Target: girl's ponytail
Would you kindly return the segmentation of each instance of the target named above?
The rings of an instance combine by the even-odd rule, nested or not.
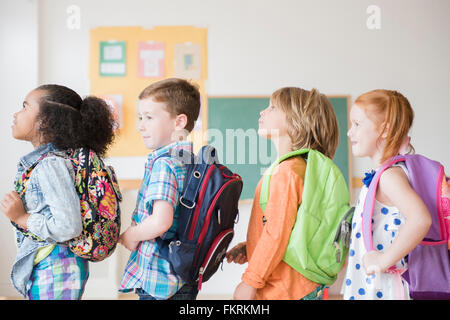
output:
[[[414,152],[414,149],[408,140],[406,149],[404,145],[411,127],[412,127],[414,116],[414,112],[407,98],[397,91],[381,89],[377,89],[368,92],[361,95],[355,100],[355,104],[364,109],[369,118],[379,125],[382,133],[386,131],[386,144],[381,161],[385,162],[405,149]]]
[[[38,119],[40,122],[40,131],[43,137],[45,143],[52,143],[59,149],[73,149],[82,147],[86,147],[92,149],[100,156],[104,156],[108,148],[114,139],[114,133],[115,121],[109,107],[103,100],[93,96],[89,96],[83,99],[73,90],[63,86],[51,84],[38,87],[36,90],[45,91],[40,102],[40,110]]]
[[[109,145],[113,142],[114,136],[115,121],[109,107],[105,101],[99,98],[93,96],[89,96],[84,98],[80,106],[80,110],[81,120],[78,129],[78,133],[82,142],[83,146],[88,147],[100,155],[104,155],[108,149]]]

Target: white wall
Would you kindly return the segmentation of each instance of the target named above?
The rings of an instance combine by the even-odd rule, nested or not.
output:
[[[37,7],[34,1],[27,0],[0,1],[0,95],[1,99],[0,116],[0,148],[1,152],[0,163],[0,197],[2,198],[5,193],[13,189],[13,181],[18,159],[22,155],[32,150],[32,146],[26,143],[14,141],[11,137],[12,114],[22,108],[22,103],[29,90],[37,86],[38,66],[38,56]],[[15,243],[11,225],[5,215],[0,213],[0,241],[1,245],[0,254],[2,258],[0,264],[0,296],[5,295],[11,296],[17,294],[12,288],[9,280],[10,270],[15,254]]]
[[[208,75],[207,92],[211,95],[234,95],[269,94],[281,87],[291,85],[308,89],[315,87],[327,94],[350,94],[353,100],[361,93],[377,88],[399,89],[410,101],[416,113],[412,134],[412,142],[418,152],[440,161],[450,169],[449,133],[445,126],[450,118],[447,93],[450,82],[450,4],[449,0],[340,0],[318,0],[314,1],[290,0],[193,0],[189,1],[177,0],[164,1],[148,0],[39,0],[39,84],[52,82],[66,85],[84,95],[89,93],[88,65],[89,30],[98,26],[123,26],[194,25],[208,28]],[[26,52],[13,50],[14,45],[24,45],[19,29],[31,23],[22,16],[12,19],[11,11],[29,8],[26,14],[33,16],[30,1],[2,1],[2,5],[6,2],[9,11],[1,25],[10,26],[16,30],[6,49],[7,54],[14,57],[15,65],[6,67],[14,81],[5,83],[16,88],[6,90],[10,98],[0,112],[9,119],[26,92],[35,85],[22,80],[30,75],[22,70],[22,76],[12,72],[21,66],[18,55]],[[225,265],[223,271],[205,284],[203,293],[231,295],[244,267]],[[7,171],[2,165],[0,191],[6,191],[5,183],[12,180],[15,160],[27,149],[22,144],[9,138],[9,121],[2,116],[2,133],[1,146],[13,151],[7,161]],[[126,167],[142,168],[144,158],[110,159],[115,166],[120,178],[140,178],[141,170],[131,171]],[[367,16],[366,10],[369,5],[378,5],[381,10],[381,30],[369,30],[366,25]],[[66,26],[68,6],[75,4],[81,8],[81,29],[69,30]],[[365,159],[355,159],[353,163],[354,175],[361,176],[371,163]],[[246,219],[242,218],[238,228],[237,240],[245,240]],[[6,278],[10,261],[0,263],[0,279]],[[242,206],[240,214],[248,219],[249,206]],[[2,226],[7,223],[1,217]]]
[[[41,0],[40,63],[40,83],[55,82],[65,84],[84,94],[89,94],[88,64],[89,30],[98,26],[122,26],[191,25],[208,27],[208,62],[209,80],[206,88],[210,95],[255,94],[268,95],[278,88],[286,85],[300,86],[308,89],[314,87],[327,94],[350,94],[353,99],[362,93],[375,88],[386,88],[399,90],[409,99],[416,113],[412,134],[412,142],[417,151],[444,162],[446,166],[450,166],[449,150],[443,147],[448,140],[448,134],[445,130],[445,120],[449,118],[446,93],[449,83],[450,57],[450,43],[447,39],[450,31],[450,2],[446,0],[377,0],[320,0],[316,1],[284,0],[227,0],[158,1],[152,0]],[[66,27],[67,7],[74,4],[81,8],[81,29],[71,31]],[[377,4],[381,10],[381,30],[369,30],[366,25],[368,5]],[[360,176],[370,164],[367,160],[354,161],[354,175]]]

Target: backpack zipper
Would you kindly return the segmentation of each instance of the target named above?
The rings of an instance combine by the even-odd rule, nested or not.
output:
[[[220,233],[219,234],[214,241],[209,250],[202,265],[199,270],[198,285],[198,289],[200,292],[202,285],[203,279],[203,275],[210,262],[212,256],[216,249],[222,241],[228,234],[233,233],[233,229],[232,228],[224,230]]]
[[[198,243],[198,247],[195,260],[194,261],[193,265],[196,265],[198,257],[199,252],[201,248],[204,238],[206,235],[211,218],[211,215],[218,199],[222,193],[225,188],[231,183],[237,181],[241,180],[237,178],[236,179],[232,179],[226,182],[219,190],[213,200],[209,208],[205,217],[205,221],[201,230],[197,243]]]

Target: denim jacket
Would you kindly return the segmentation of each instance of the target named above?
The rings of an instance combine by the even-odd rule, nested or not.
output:
[[[82,226],[80,202],[74,186],[75,174],[70,160],[54,155],[49,155],[39,162],[32,171],[25,194],[22,198],[25,210],[30,216],[27,222],[27,229],[45,241],[38,242],[24,236],[21,232],[16,232],[18,249],[11,273],[11,280],[14,287],[25,297],[29,288],[28,281],[32,272],[34,259],[39,248],[53,244],[64,242],[80,235],[82,231]],[[20,159],[16,180],[46,152],[59,152],[52,143],[41,146]]]

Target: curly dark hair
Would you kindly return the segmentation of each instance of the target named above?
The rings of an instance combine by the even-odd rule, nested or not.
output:
[[[83,99],[73,90],[64,86],[52,84],[48,84],[40,86],[36,89],[44,92],[39,104],[40,109],[38,117],[39,125],[39,129],[46,143],[53,143],[57,148],[62,150],[86,147],[93,150],[100,156],[104,156],[109,146],[113,141],[115,136],[114,131],[116,123],[110,109],[104,100],[93,96],[89,96]]]

